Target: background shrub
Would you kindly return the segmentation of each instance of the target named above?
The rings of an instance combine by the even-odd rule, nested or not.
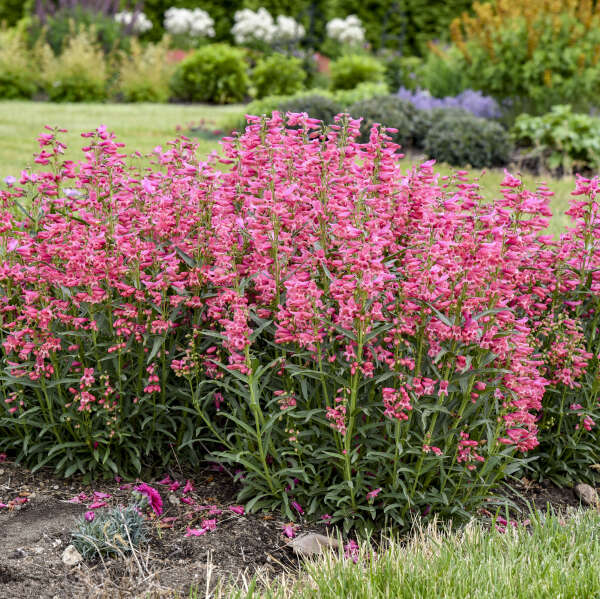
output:
[[[390,90],[394,92],[402,88],[413,90],[417,87],[417,73],[422,65],[422,58],[414,56],[401,56],[390,54],[382,58],[385,68],[385,80]]]
[[[418,110],[451,109],[459,109],[470,113],[477,117],[490,119],[495,118],[500,118],[502,113],[498,104],[493,98],[484,95],[480,92],[471,90],[465,90],[456,96],[449,96],[441,98],[437,98],[433,96],[426,90],[417,89],[412,91],[402,87],[397,94],[398,97],[413,104]]]
[[[295,113],[305,112],[312,118],[320,119],[325,125],[334,123],[334,117],[342,111],[342,105],[333,98],[320,95],[314,94],[312,95],[307,95],[285,101],[277,105],[276,109],[284,114],[288,112]]]
[[[360,141],[364,142],[368,141],[371,129],[375,123],[388,127],[398,129],[397,133],[389,133],[395,143],[399,144],[405,149],[409,149],[415,144],[416,136],[420,130],[416,122],[420,117],[419,113],[412,104],[392,95],[370,99],[355,103],[350,107],[349,112],[353,118],[362,118]]]
[[[456,110],[442,110],[433,112],[432,123],[424,139],[423,148],[428,157],[457,166],[469,165],[475,168],[499,166],[506,165],[510,158],[512,148],[509,136],[505,129],[495,122],[475,117],[468,113]]]
[[[268,95],[282,95],[293,94],[303,89],[306,76],[301,59],[291,56],[286,56],[280,53],[274,53],[269,56],[265,57],[258,62],[252,72],[251,79],[256,91],[256,97],[262,98]]]
[[[0,98],[4,99],[31,98],[37,90],[37,85],[39,72],[32,55],[22,34],[14,28],[7,30],[0,30]]]
[[[515,114],[524,110],[536,114],[546,112],[553,104],[572,103],[578,109],[587,110],[596,103],[600,86],[600,70],[597,65],[600,54],[600,11],[587,0],[561,0],[551,3],[541,0],[524,3],[514,3],[503,0],[495,4],[474,4],[475,17],[466,15],[452,23],[452,38],[463,56],[463,67],[468,86],[500,99],[510,99]]]
[[[426,53],[427,43],[430,39],[448,40],[448,26],[453,19],[464,11],[470,12],[472,0],[451,0],[446,2],[442,0],[405,0],[401,2],[397,0],[329,0],[328,5],[329,14],[336,18],[354,14],[360,18],[365,28],[367,40],[375,50],[386,47],[400,50],[405,55],[419,55]]]
[[[585,114],[573,113],[569,105],[556,105],[548,114],[541,116],[519,115],[511,131],[514,140],[526,153],[524,159],[530,168],[549,170],[561,174],[594,170],[600,166],[600,119]]]
[[[33,18],[29,20],[29,30],[30,36],[33,41],[41,40],[49,44],[55,55],[59,55],[68,45],[71,37],[78,31],[87,30],[95,43],[107,54],[114,50],[121,49],[127,49],[129,43],[127,34],[131,32],[116,21],[114,17],[119,10],[119,3],[112,1],[100,3],[90,0],[74,3],[42,1],[36,3],[36,9]]]
[[[170,92],[169,82],[175,67],[167,61],[168,45],[168,38],[157,44],[149,43],[143,46],[134,38],[131,43],[130,52],[122,54],[118,70],[118,89],[126,102],[167,102]]]
[[[93,33],[82,28],[77,34],[70,38],[68,44],[58,57],[53,56],[48,47],[43,59],[44,66],[42,74],[45,86],[45,90],[50,100],[57,102],[95,102],[104,100],[106,96],[108,75],[106,62],[102,51],[94,42]]]
[[[331,81],[332,89],[337,90],[342,89],[346,90],[355,88],[359,84],[365,82],[383,82],[385,77],[385,68],[381,62],[374,57],[364,54],[352,54],[345,55],[330,64]]]
[[[171,82],[171,87],[174,97],[179,100],[195,102],[210,102],[221,104],[240,102],[247,96],[249,80],[243,51],[224,44],[211,44],[198,49],[179,64]]]

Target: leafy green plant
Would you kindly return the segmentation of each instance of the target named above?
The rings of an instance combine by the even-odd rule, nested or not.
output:
[[[303,89],[306,76],[301,60],[295,57],[282,54],[276,52],[260,60],[252,71],[251,80],[256,92],[256,98],[262,98],[268,95],[282,95],[293,94]]]
[[[117,87],[126,102],[166,102],[169,97],[170,91],[169,82],[175,68],[168,62],[167,57],[169,40],[166,38],[156,44],[149,43],[143,46],[134,38],[131,42],[130,52],[122,54],[118,70],[118,80]]]
[[[85,560],[109,556],[122,556],[131,552],[149,539],[146,522],[137,505],[130,505],[124,508],[119,506],[108,510],[98,510],[94,512],[89,512],[80,518],[71,536],[73,545]]]
[[[549,113],[538,117],[524,114],[518,116],[511,131],[514,140],[526,153],[525,159],[529,167],[553,171],[562,175],[584,170],[595,170],[600,164],[600,119],[586,114],[573,113],[570,105],[558,105],[553,107]]]
[[[239,102],[245,98],[248,92],[249,79],[247,73],[247,67],[242,50],[223,44],[211,44],[198,49],[180,63],[171,81],[171,87],[174,97],[179,100],[197,102],[211,102],[219,104]]]
[[[43,57],[43,70],[42,74],[45,90],[50,100],[57,102],[93,102],[105,99],[107,91],[108,70],[104,56],[99,47],[95,44],[93,32],[83,29],[70,38],[68,44],[59,56],[55,57],[47,47]]]
[[[382,82],[385,78],[385,68],[383,64],[374,57],[366,54],[349,54],[343,56],[336,61],[332,61],[330,66],[331,74],[331,84],[333,90],[345,89],[344,90],[355,88],[359,84],[363,82]]]
[[[431,158],[457,166],[465,166],[469,165],[475,168],[499,166],[506,165],[510,158],[512,147],[509,135],[503,127],[497,123],[476,117],[465,111],[451,110],[445,110],[433,111],[432,122],[425,136],[423,143],[424,152]]]

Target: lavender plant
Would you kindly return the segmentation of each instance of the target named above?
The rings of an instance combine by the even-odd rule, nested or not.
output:
[[[410,90],[402,86],[397,93],[398,97],[413,104],[417,109],[431,111],[429,110],[454,108],[467,111],[480,118],[494,119],[502,117],[502,113],[498,104],[493,98],[483,95],[482,92],[468,89],[455,96],[447,96],[443,98],[438,98],[431,95],[427,90],[422,89]]]

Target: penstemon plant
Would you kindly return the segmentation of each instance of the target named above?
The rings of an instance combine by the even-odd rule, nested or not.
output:
[[[152,168],[127,167],[121,145],[103,128],[83,136],[89,141],[80,164],[62,160],[64,148],[55,129],[39,137],[41,173],[25,172],[0,192],[1,379],[0,447],[36,469],[48,463],[61,473],[137,475],[144,466],[162,465],[174,456],[196,463],[204,457],[236,468],[247,510],[280,509],[291,519],[302,515],[351,526],[409,525],[417,514],[463,519],[477,509],[502,479],[532,467],[541,475],[576,472],[596,459],[594,451],[582,460],[580,449],[594,446],[597,397],[597,181],[579,180],[576,193],[589,196],[569,209],[577,225],[557,243],[543,234],[549,215],[549,189],[525,190],[520,180],[507,173],[496,201],[484,201],[464,170],[440,179],[430,161],[405,173],[387,129],[375,126],[367,143],[357,143],[360,122],[340,114],[329,128],[301,113],[250,118],[245,133],[223,140],[224,157],[198,161],[196,147],[184,138],[155,150]],[[566,441],[553,450],[549,442],[559,432]]]

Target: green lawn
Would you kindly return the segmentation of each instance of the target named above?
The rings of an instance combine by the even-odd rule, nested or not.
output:
[[[507,532],[488,531],[475,522],[458,532],[439,531],[432,527],[417,530],[410,540],[386,542],[375,554],[366,547],[356,564],[333,553],[308,562],[298,574],[292,572],[284,579],[273,581],[252,579],[236,587],[226,587],[214,594],[219,599],[511,599],[599,599],[600,592],[600,515],[593,509],[565,516],[537,514],[531,516],[532,524],[514,529],[509,525]],[[199,599],[205,594],[192,591],[189,599]]]
[[[239,106],[218,107],[205,105],[145,104],[57,104],[41,102],[13,101],[2,101],[0,105],[0,177],[17,174],[32,162],[32,156],[37,150],[36,136],[43,131],[44,125],[59,126],[68,130],[63,139],[69,148],[67,158],[78,158],[81,147],[86,145],[80,134],[94,129],[101,124],[117,134],[118,139],[127,145],[124,151],[148,153],[155,147],[177,137],[177,125],[185,128],[190,123],[197,123],[202,120],[211,121],[211,127],[218,128],[231,114],[238,114],[244,110]],[[201,151],[206,154],[219,146],[217,142],[201,140]]]
[[[185,129],[188,124],[205,120],[210,128],[219,128],[243,112],[243,106],[238,105],[228,106],[156,104],[57,104],[41,102],[13,101],[2,101],[0,105],[0,181],[7,175],[17,175],[22,169],[31,164],[33,155],[37,150],[36,138],[46,124],[59,126],[68,130],[63,139],[69,148],[67,158],[77,158],[84,143],[80,136],[81,132],[92,130],[102,123],[117,134],[118,139],[126,144],[126,151],[148,153],[156,146],[163,144],[177,135],[177,125]],[[549,186],[556,194],[552,202],[555,217],[550,227],[552,233],[558,233],[564,228],[566,220],[562,214],[567,206],[569,195],[574,186],[574,177],[558,180],[525,176],[525,183],[533,189],[541,180],[546,179]],[[484,195],[489,198],[497,195],[500,182],[504,176],[502,170],[489,169],[481,179]],[[218,148],[218,141],[200,139],[200,152],[204,154]],[[443,174],[451,173],[451,168],[442,165],[437,169]],[[407,158],[407,166],[411,165],[411,159]]]

